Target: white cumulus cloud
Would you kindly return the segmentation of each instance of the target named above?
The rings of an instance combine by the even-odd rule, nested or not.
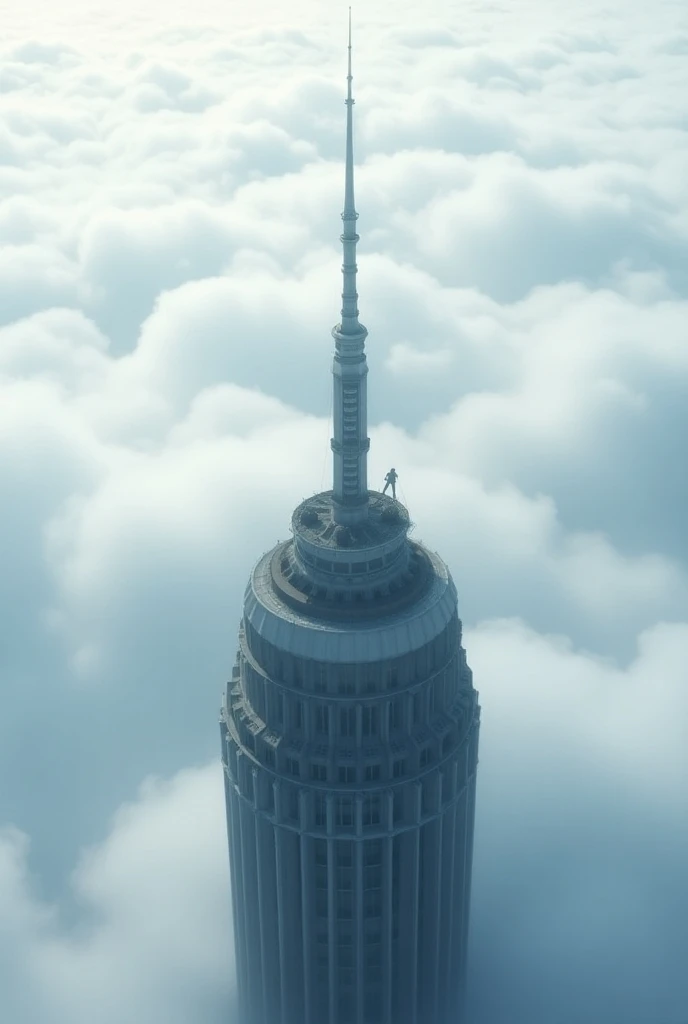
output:
[[[79,1024],[88,1021],[182,1024],[233,1019],[234,993],[225,826],[217,727],[219,695],[233,659],[245,580],[254,559],[288,533],[291,510],[303,496],[329,486],[330,326],[339,315],[345,11],[301,1],[287,12],[264,0],[243,9],[201,0],[191,9],[29,1],[6,19],[0,75],[0,802],[0,1017],[9,1024]],[[584,1017],[613,1024],[682,1024],[686,935],[686,672],[688,616],[685,443],[688,436],[686,32],[676,5],[632,0],[606,7],[521,0],[505,8],[402,5],[393,13],[377,0],[354,16],[360,308],[369,333],[370,481],[377,487],[393,462],[418,536],[448,559],[459,590],[468,651],[484,709],[475,858],[471,1008],[474,1024],[575,1024]]]

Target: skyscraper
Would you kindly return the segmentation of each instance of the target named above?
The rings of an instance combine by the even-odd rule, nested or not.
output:
[[[351,36],[349,32],[341,322],[334,329],[333,489],[303,500],[292,515],[292,538],[259,558],[246,589],[237,660],[226,688],[221,721],[241,1024],[454,1024],[459,1021],[466,963],[479,721],[479,707],[462,643],[455,585],[441,557],[409,539],[409,512],[395,497],[367,489],[366,331],[358,314],[351,82]]]

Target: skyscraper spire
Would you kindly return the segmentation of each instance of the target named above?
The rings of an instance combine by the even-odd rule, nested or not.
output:
[[[347,95],[346,103],[347,111],[346,137],[345,186],[344,210],[342,214],[343,228],[342,240],[344,260],[342,270],[343,274],[342,313],[342,330],[346,333],[359,332],[356,284],[356,244],[360,238],[356,232],[356,223],[358,215],[355,209],[354,188],[353,123],[352,73],[351,17],[351,8],[349,8]]]
[[[343,231],[340,237],[343,249],[342,275],[343,279],[341,321],[333,330],[335,349],[333,368],[334,382],[334,436],[331,442],[334,457],[333,472],[334,516],[337,522],[353,524],[366,518],[368,507],[367,472],[367,454],[370,444],[367,434],[367,410],[366,377],[368,372],[365,351],[366,329],[358,320],[356,245],[360,238],[356,232],[357,215],[354,198],[353,114],[351,55],[351,11],[349,7],[348,63],[346,107],[347,111],[344,209],[342,215]]]

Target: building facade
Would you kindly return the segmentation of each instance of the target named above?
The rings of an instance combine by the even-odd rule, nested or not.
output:
[[[358,318],[352,126],[351,42],[349,38],[344,224],[342,320],[334,329],[333,489],[302,501],[292,516],[292,538],[261,557],[246,588],[237,659],[224,696],[221,722],[241,1024],[455,1024],[460,1021],[466,966],[480,708],[462,642],[456,589],[442,558],[409,538],[409,513],[394,497],[367,489],[366,330]]]

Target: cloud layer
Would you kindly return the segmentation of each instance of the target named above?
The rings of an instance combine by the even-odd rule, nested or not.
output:
[[[207,768],[182,771],[170,783],[147,782],[136,803],[119,808],[108,837],[97,847],[85,851],[71,879],[70,903],[64,906],[41,899],[27,870],[27,839],[12,828],[0,833],[0,887],[3,909],[3,930],[0,944],[3,966],[3,1011],[6,1020],[82,1023],[97,1017],[108,1024],[126,1019],[146,1021],[167,1020],[181,1024],[199,1016],[219,1023],[232,1009],[233,952],[230,942],[229,874],[224,848],[226,833],[216,805],[222,801],[222,783],[215,764]]]
[[[0,1010],[10,1024],[135,1020],[147,1024],[225,1020],[234,1013],[224,822],[216,727],[219,693],[233,656],[244,582],[253,560],[287,532],[292,507],[329,483],[330,328],[339,307],[338,213],[342,190],[342,12],[300,4],[288,25],[266,0],[245,12],[204,1],[193,11],[140,11],[32,3],[8,18],[0,80],[0,587],[1,638],[0,851]],[[688,577],[686,507],[688,154],[684,109],[687,26],[676,6],[634,1],[604,9],[523,0],[505,10],[477,5],[452,12],[402,5],[392,26],[382,4],[367,7],[357,28],[356,93],[361,312],[370,332],[371,479],[378,482],[393,461],[418,534],[448,560],[459,587],[469,654],[484,707],[475,867],[471,1008],[475,1024],[573,1023],[588,1015],[611,1024],[682,1024],[682,966],[688,956],[686,862]]]

